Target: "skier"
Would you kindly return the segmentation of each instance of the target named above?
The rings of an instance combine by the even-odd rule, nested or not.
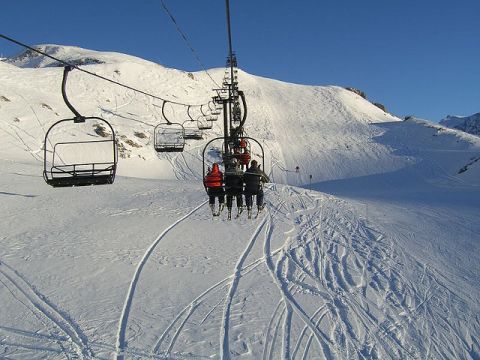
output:
[[[263,200],[264,196],[263,189],[263,184],[270,181],[268,177],[260,168],[256,160],[252,160],[250,166],[246,171],[244,175],[245,190],[244,190],[248,216],[249,220],[251,218],[253,199],[253,195],[256,195],[256,201],[258,213],[259,213],[263,210],[264,206]]]
[[[206,187],[209,198],[209,202],[213,217],[214,216],[219,216],[224,207],[224,201],[223,174],[220,170],[218,163],[213,163],[212,168],[207,174],[204,179],[204,186]],[[215,212],[215,198],[218,196],[219,208],[218,212]]]
[[[243,172],[238,161],[234,158],[227,166],[225,174],[225,188],[226,200],[228,212],[228,219],[231,220],[231,214],[233,199],[235,196],[237,207],[237,216],[238,218],[243,211]]]

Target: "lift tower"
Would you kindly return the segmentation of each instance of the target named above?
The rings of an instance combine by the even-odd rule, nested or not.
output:
[[[243,128],[246,118],[246,103],[244,95],[238,88],[238,78],[237,61],[236,56],[233,50],[231,26],[230,7],[230,1],[226,0],[226,11],[228,43],[228,47],[227,66],[228,72],[225,77],[223,85],[227,90],[227,97],[223,97],[218,91],[218,96],[214,99],[216,103],[221,103],[223,107],[224,125],[224,140],[223,159],[224,163],[228,163],[231,159],[231,149],[238,146],[240,138],[243,134]],[[240,104],[241,100],[243,107]]]

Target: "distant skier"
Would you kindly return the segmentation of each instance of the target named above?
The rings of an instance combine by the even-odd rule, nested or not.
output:
[[[223,210],[225,201],[223,183],[223,173],[220,171],[218,163],[213,163],[211,171],[210,169],[204,179],[204,186],[206,187],[209,198],[209,202],[213,217],[214,216],[219,216],[220,212]],[[218,197],[219,207],[218,212],[215,211],[215,198]]]
[[[262,211],[264,207],[264,201],[263,184],[270,181],[269,177],[261,170],[256,160],[252,160],[250,166],[246,171],[244,175],[245,190],[244,191],[248,214],[248,218],[251,218],[253,199],[253,195],[256,195],[256,201],[258,212]]]
[[[236,159],[232,159],[231,163],[227,165],[225,173],[225,187],[226,201],[228,212],[228,219],[231,220],[231,214],[233,199],[235,196],[237,207],[237,218],[243,211],[243,172],[240,164]]]

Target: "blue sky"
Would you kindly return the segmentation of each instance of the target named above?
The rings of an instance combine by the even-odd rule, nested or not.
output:
[[[363,1],[345,0],[331,1],[309,0],[231,0],[233,40],[240,68],[253,74],[300,84],[354,86],[366,92],[370,101],[382,103],[397,116],[412,115],[437,121],[449,114],[470,115],[480,111],[480,0],[369,0]],[[41,44],[50,43],[79,46],[90,49],[122,52],[148,59],[170,67],[192,71],[201,69],[163,9],[160,0],[88,0],[73,2],[54,0],[3,0],[0,15],[0,32],[28,44]],[[164,0],[207,68],[224,66],[227,50],[224,0]],[[0,39],[0,54],[9,57],[22,49]]]

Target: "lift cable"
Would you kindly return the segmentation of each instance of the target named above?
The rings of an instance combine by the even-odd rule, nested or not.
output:
[[[174,104],[184,106],[200,106],[204,104],[188,104],[170,100],[165,99],[160,97],[121,83],[103,76],[99,75],[63,60],[59,59],[44,52],[33,47],[27,45],[5,35],[0,34],[0,38],[2,38],[13,43],[42,55],[49,58],[54,60],[66,66],[69,66],[87,74],[93,76],[122,87],[144,95],[155,99],[168,102]]]
[[[187,46],[190,50],[200,66],[201,66],[204,71],[215,85],[218,89],[220,87],[210,74],[203,63],[200,59],[197,53],[190,43],[185,34],[181,29],[178,23],[172,14],[167,7],[164,1],[165,0],[161,0],[161,3],[163,8],[174,24],[176,28],[177,31],[183,39]]]

